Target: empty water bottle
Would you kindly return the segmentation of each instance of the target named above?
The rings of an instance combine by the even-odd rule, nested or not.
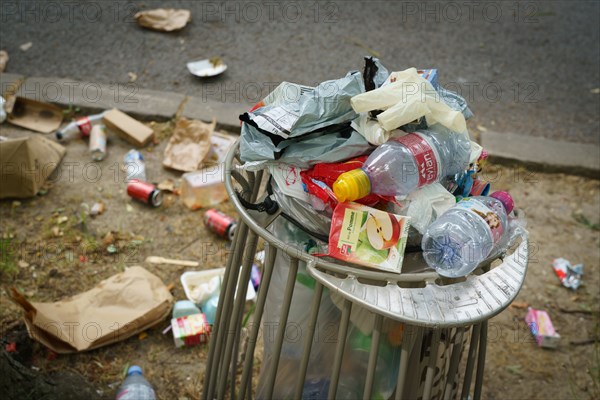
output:
[[[420,130],[398,138],[392,139],[380,146],[369,156],[362,168],[353,170],[340,175],[333,186],[334,193],[340,202],[353,201],[372,193],[385,196],[404,196],[425,185],[437,182],[446,176],[455,174],[465,169],[468,165],[470,150],[470,141],[466,135],[453,132],[438,124],[426,130]]]
[[[128,370],[126,379],[119,389],[115,400],[156,400],[156,396],[154,390],[148,381],[144,378],[141,367],[134,365],[128,368]]]
[[[146,181],[146,172],[145,163],[142,154],[138,150],[132,149],[124,156],[124,165],[126,173],[126,182],[136,179],[142,181]]]
[[[440,275],[453,278],[464,276],[472,271],[491,254],[495,253],[499,246],[505,245],[507,241],[503,240],[508,233],[508,216],[514,207],[513,198],[506,192],[495,192],[488,197],[482,196],[468,197],[463,199],[443,214],[427,228],[422,240],[423,255],[428,265],[436,270]]]

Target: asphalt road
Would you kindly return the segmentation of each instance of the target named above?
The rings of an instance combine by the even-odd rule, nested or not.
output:
[[[7,71],[32,76],[53,76],[104,83],[128,83],[130,71],[138,76],[135,84],[142,88],[179,92],[222,101],[255,103],[283,80],[311,84],[343,76],[349,70],[362,69],[362,55],[377,54],[390,70],[400,70],[411,66],[438,68],[441,83],[467,97],[481,129],[510,132],[599,144],[600,84],[600,1],[545,1],[507,2],[493,1],[420,2],[416,1],[246,2],[137,1],[131,2],[74,0],[67,2],[45,1],[1,1],[0,6],[0,46],[10,54]],[[175,33],[161,33],[139,28],[132,17],[137,10],[160,7],[189,8],[193,19],[183,30]],[[221,76],[205,80],[189,75],[185,62],[221,55],[229,69]],[[19,47],[28,42],[32,43],[30,50],[22,51]]]

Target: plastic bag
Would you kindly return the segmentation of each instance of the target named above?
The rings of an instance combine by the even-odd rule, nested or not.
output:
[[[315,280],[307,274],[305,262],[300,261],[286,327],[272,398],[292,400],[299,371],[298,369],[303,352],[305,337],[309,329],[310,306],[314,293]],[[340,313],[336,306],[330,300],[327,289],[324,289],[320,306],[304,387],[303,399],[326,399],[328,391],[339,325]],[[276,333],[279,326],[280,316],[289,270],[289,256],[282,251],[278,251],[275,262],[262,321],[264,353],[256,395],[257,399],[266,399],[266,372],[272,367],[273,353]],[[269,229],[274,235],[291,246],[299,249],[313,239],[283,219],[277,218]]]
[[[347,125],[343,126],[336,125],[306,136],[299,140],[280,141],[276,146],[271,140],[249,124],[243,124],[240,145],[240,151],[241,159],[246,162],[256,162],[249,167],[254,170],[264,168],[268,165],[267,161],[281,162],[305,169],[309,168],[316,163],[325,162],[337,162],[372,152],[373,148],[363,136]]]
[[[364,86],[361,74],[356,71],[347,74],[344,78],[324,82],[313,89],[301,91],[299,96],[287,98],[282,92],[283,99],[278,99],[274,104],[266,105],[243,115],[241,119],[268,134],[277,136],[284,139],[301,136],[328,126],[349,121],[355,118],[356,114],[350,105],[350,99],[354,96],[364,92]]]
[[[365,61],[365,65],[363,75],[365,90],[368,91],[373,90],[382,86],[389,76],[389,72],[381,63],[378,58],[370,57],[364,57]]]

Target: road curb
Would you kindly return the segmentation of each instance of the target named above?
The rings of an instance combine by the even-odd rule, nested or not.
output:
[[[481,144],[489,153],[490,161],[505,164],[521,164],[529,169],[544,172],[557,172],[584,176],[599,179],[600,175],[600,145],[591,143],[580,143],[554,140],[542,137],[529,136],[512,133],[502,133],[490,131],[481,132]]]
[[[240,129],[238,116],[249,108],[243,103],[234,104],[222,103],[213,100],[194,97],[187,97],[183,94],[144,89],[140,89],[134,84],[102,84],[95,82],[78,81],[73,79],[49,77],[27,77],[18,74],[0,73],[0,92],[4,93],[10,90],[15,91],[18,96],[54,104],[63,108],[76,107],[86,114],[92,114],[108,109],[116,108],[138,119],[143,120],[165,121],[174,118],[178,112],[182,111],[181,115],[187,118],[199,119],[208,122],[216,118],[219,128],[239,133]]]

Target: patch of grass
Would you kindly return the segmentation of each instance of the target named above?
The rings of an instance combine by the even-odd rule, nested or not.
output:
[[[14,239],[12,236],[0,237],[0,274],[13,275],[17,273],[18,267],[15,258],[15,246]]]
[[[575,213],[574,212],[573,217],[577,222],[594,231],[600,231],[600,223],[593,223],[582,213]]]

